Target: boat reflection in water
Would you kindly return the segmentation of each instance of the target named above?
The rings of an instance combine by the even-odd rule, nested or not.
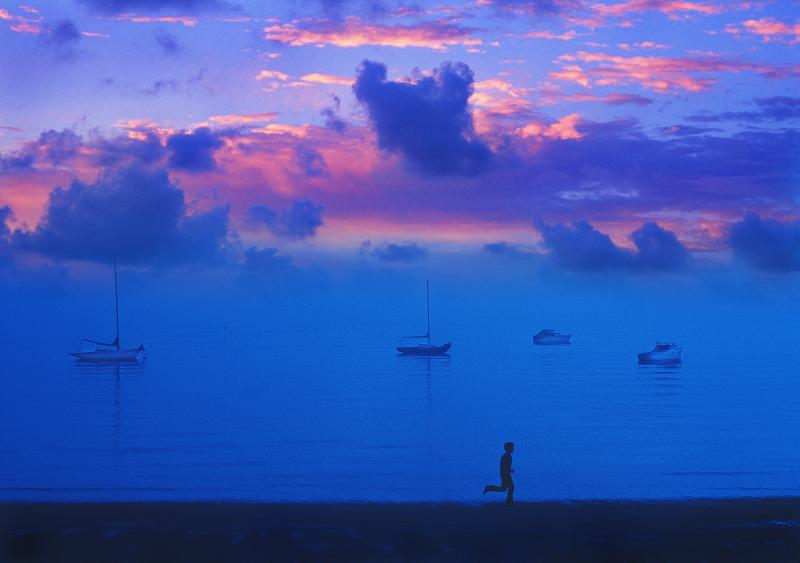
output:
[[[406,336],[402,337],[400,342],[396,349],[400,354],[410,356],[446,356],[452,344],[448,342],[440,345],[432,344],[430,336],[430,328],[429,285],[426,280],[427,327],[427,334],[416,336]],[[423,340],[427,341],[416,344],[412,342],[416,340]]]
[[[682,349],[674,343],[662,343],[658,342],[654,349],[648,352],[638,353],[638,360],[640,364],[655,365],[671,365],[680,364],[682,360]]]
[[[113,406],[111,426],[113,433],[113,446],[119,446],[122,437],[123,399],[123,384],[126,380],[129,384],[141,381],[144,376],[144,362],[74,362],[72,370],[76,382],[84,386],[88,394],[109,399]],[[107,404],[101,401],[101,412],[107,412],[104,407]],[[98,417],[99,422],[104,417]]]
[[[433,398],[432,387],[432,382],[433,374],[440,375],[449,375],[451,357],[447,354],[438,356],[424,356],[402,355],[397,355],[398,361],[402,367],[402,373],[416,377],[425,378],[426,398],[426,411],[428,422],[431,423]]]

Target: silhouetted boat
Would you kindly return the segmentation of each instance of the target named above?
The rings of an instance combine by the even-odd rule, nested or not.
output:
[[[115,306],[116,320],[116,339],[112,342],[104,342],[81,338],[81,343],[86,342],[104,347],[89,351],[77,351],[69,353],[79,361],[103,363],[110,362],[116,363],[123,362],[137,362],[144,351],[144,345],[138,346],[140,347],[124,349],[120,347],[119,324],[119,317],[117,276],[116,255],[114,261]]]
[[[681,357],[682,351],[680,347],[673,343],[657,343],[655,347],[651,352],[638,353],[638,360],[640,364],[648,364],[665,365],[681,363],[682,359]]]
[[[426,296],[427,318],[427,331],[425,335],[415,336],[405,336],[401,338],[401,343],[395,348],[399,353],[404,355],[419,356],[445,356],[451,347],[451,343],[447,342],[441,345],[431,344],[430,333],[429,291],[429,285],[426,280]],[[421,340],[424,339],[428,342],[417,344],[406,344],[406,341],[413,340]]]
[[[542,329],[540,332],[533,336],[533,343],[539,345],[550,345],[569,344],[571,335],[559,333],[551,329]]]

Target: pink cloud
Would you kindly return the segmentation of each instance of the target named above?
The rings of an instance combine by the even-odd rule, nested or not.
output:
[[[540,103],[544,105],[552,105],[564,102],[569,103],[599,103],[611,105],[623,105],[628,104],[642,106],[651,104],[653,100],[647,97],[631,94],[615,93],[603,96],[599,96],[583,93],[573,93],[571,94],[554,91],[545,91],[542,95]]]
[[[23,22],[12,25],[9,29],[15,32],[22,33],[39,34],[42,30],[39,25],[28,22]]]
[[[585,87],[627,84],[637,84],[660,93],[675,91],[700,92],[708,89],[718,81],[714,78],[704,76],[710,73],[751,71],[768,78],[780,78],[797,75],[797,70],[786,67],[756,64],[711,54],[692,58],[677,58],[646,56],[627,57],[607,54],[581,51],[574,55],[564,55],[557,60],[569,63],[559,71],[551,72],[549,76],[555,79],[577,83]],[[575,60],[591,65],[584,68],[573,64]]]
[[[557,140],[580,140],[584,135],[575,129],[580,120],[580,114],[574,113],[563,117],[555,122],[548,124],[536,121],[531,122],[518,129],[515,133],[524,138],[532,138],[541,139],[542,137]]]
[[[391,25],[368,23],[357,17],[349,17],[341,21],[311,20],[298,24],[284,24],[265,27],[264,31],[266,39],[294,46],[315,45],[331,45],[348,48],[369,45],[403,48],[408,47],[422,47],[441,51],[452,45],[461,45],[472,46],[482,44],[482,40],[473,36],[477,30],[442,21],[423,23],[412,25]]]
[[[532,90],[517,86],[506,80],[498,78],[494,78],[474,83],[474,91],[469,100],[470,104],[476,108],[473,114],[476,131],[481,135],[487,135],[486,140],[492,145],[492,140],[504,126],[501,122],[509,119],[513,124],[521,117],[528,116],[533,108],[533,102],[528,98]]]
[[[739,35],[748,34],[760,37],[763,42],[780,42],[790,44],[794,44],[800,42],[800,23],[788,24],[772,18],[762,18],[755,20],[747,20],[741,23],[741,28],[731,24],[725,28],[725,32],[735,35]]]
[[[567,41],[575,39],[578,35],[573,29],[559,34],[551,31],[544,30],[546,31],[540,31],[528,32],[520,36],[526,38],[539,39],[558,40]]]
[[[312,73],[301,76],[301,80],[305,82],[313,83],[317,84],[338,85],[351,86],[354,81],[352,78],[322,73]]]
[[[42,24],[44,20],[41,16],[31,17],[13,14],[6,9],[0,7],[0,21],[4,21],[9,23],[9,30],[20,33],[41,34],[42,30]],[[39,12],[31,12],[25,9],[22,5],[20,8],[24,11],[35,16]]]
[[[258,112],[260,113],[237,114],[229,114],[209,117],[209,122],[214,125],[225,127],[233,127],[260,124],[273,120],[278,116],[278,112]]]
[[[591,78],[583,69],[583,68],[577,65],[564,65],[561,70],[550,72],[548,76],[554,79],[569,82],[573,82],[582,86],[589,88],[591,87]]]
[[[627,43],[618,43],[617,46],[621,49],[626,51],[637,50],[643,50],[666,49],[670,47],[664,44],[660,44],[655,42],[649,41],[644,41],[631,44]]]
[[[287,81],[290,77],[288,74],[280,71],[270,70],[262,70],[256,75],[255,79],[258,81],[270,79],[276,79],[282,81]]]
[[[476,91],[496,90],[514,98],[518,98],[526,96],[530,93],[529,89],[516,86],[507,80],[499,79],[488,79],[481,81],[475,82],[473,86]]]
[[[720,13],[725,10],[724,6],[709,3],[675,0],[629,0],[615,4],[604,4],[600,3],[592,4],[591,8],[594,12],[603,17],[621,17],[629,14],[640,13],[653,10],[663,13],[672,17],[689,14],[706,15],[712,15]]]

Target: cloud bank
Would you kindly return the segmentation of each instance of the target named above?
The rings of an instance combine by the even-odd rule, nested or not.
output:
[[[788,222],[781,222],[770,219],[763,219],[756,214],[750,212],[740,221],[734,224],[730,230],[729,242],[735,255],[749,265],[758,270],[775,273],[800,272],[800,221]]]
[[[161,263],[214,262],[221,259],[228,232],[228,207],[217,208],[205,213],[187,214],[183,192],[171,183],[166,171],[127,168],[102,174],[94,183],[88,184],[75,180],[68,188],[58,187],[50,193],[42,219],[35,229],[28,231],[16,231],[13,236],[14,245],[20,249],[53,258],[107,262],[116,254],[120,261],[138,263]]]
[[[536,225],[543,239],[543,244],[548,251],[548,256],[558,265],[568,270],[588,272],[619,270],[637,272],[669,272],[681,270],[688,264],[689,254],[685,247],[679,242],[675,234],[662,228],[655,223],[645,223],[642,227],[631,233],[629,237],[635,246],[637,251],[629,250],[616,245],[607,234],[602,233],[585,221],[574,221],[570,227],[559,224],[549,225],[540,222]]]
[[[318,228],[323,224],[322,214],[323,206],[314,204],[311,200],[294,201],[287,211],[277,212],[266,206],[253,206],[248,211],[248,217],[251,224],[265,226],[274,234],[280,237],[299,240],[314,237]]]

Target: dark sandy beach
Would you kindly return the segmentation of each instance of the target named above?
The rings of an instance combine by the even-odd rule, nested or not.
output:
[[[216,503],[0,504],[0,561],[318,561],[322,560],[375,561],[466,560],[509,561],[800,561],[800,499],[775,499],[672,502],[599,502],[492,504],[474,506],[459,504],[270,504]]]

